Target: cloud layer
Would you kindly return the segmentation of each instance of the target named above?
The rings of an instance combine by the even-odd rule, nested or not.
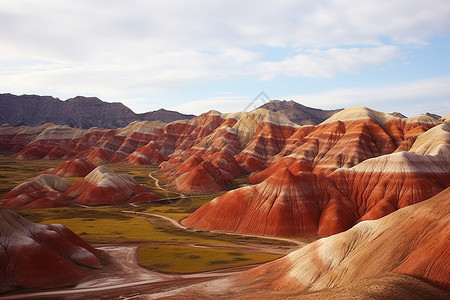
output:
[[[2,23],[0,30],[0,88],[3,92],[48,94],[63,97],[70,97],[78,94],[95,95],[110,100],[157,98],[161,94],[191,87],[232,80],[269,81],[285,78],[333,78],[341,74],[357,74],[399,59],[412,47],[425,47],[434,36],[447,36],[450,26],[450,4],[447,0],[347,1],[211,1],[189,0],[164,2],[156,1],[118,1],[102,0],[60,1],[52,0],[32,1],[1,0],[0,5],[0,16]]]

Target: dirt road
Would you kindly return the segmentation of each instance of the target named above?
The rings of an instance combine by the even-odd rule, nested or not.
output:
[[[137,245],[129,246],[118,246],[111,245],[107,246],[95,247],[107,252],[111,257],[113,263],[103,271],[99,273],[94,277],[82,282],[75,287],[57,290],[34,292],[10,295],[0,296],[0,299],[26,299],[56,297],[63,297],[66,299],[133,299],[133,295],[138,295],[142,293],[147,293],[160,292],[177,288],[233,274],[241,271],[246,268],[232,268],[223,270],[183,275],[157,273],[140,267],[137,262],[135,256]]]

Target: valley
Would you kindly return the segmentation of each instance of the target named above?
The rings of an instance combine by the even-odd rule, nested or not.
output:
[[[108,254],[106,267],[95,272],[75,287],[59,290],[35,292],[32,290],[25,293],[17,292],[0,296],[6,299],[23,299],[28,298],[62,296],[68,299],[86,299],[83,297],[118,297],[131,291],[136,292],[136,288],[147,291],[161,291],[232,274],[280,257],[308,243],[311,240],[271,238],[206,231],[193,230],[180,225],[179,221],[188,216],[189,212],[216,197],[218,194],[187,195],[170,191],[159,185],[158,169],[145,166],[133,166],[121,163],[111,163],[105,165],[116,172],[130,174],[149,189],[163,197],[156,202],[149,202],[138,204],[90,207],[78,205],[60,208],[36,209],[20,209],[16,211],[31,221],[41,224],[61,224],[70,229],[96,248]],[[8,191],[21,180],[34,177],[38,171],[59,165],[64,161],[47,161],[43,160],[15,161],[10,153],[2,153],[0,159],[3,170],[11,170],[11,175],[2,177],[2,186]],[[78,182],[81,178],[68,178],[72,182]],[[174,251],[172,255],[166,249]]]
[[[399,1],[304,0],[270,1],[104,1],[26,1],[0,0],[0,299],[104,300],[237,300],[450,300],[450,0]]]
[[[2,227],[0,266],[4,268],[1,297],[11,298],[56,296],[70,299],[138,297],[174,298],[185,297],[204,298],[303,297],[307,299],[315,293],[322,295],[332,288],[335,298],[347,291],[366,293],[393,278],[392,294],[404,295],[403,285],[419,279],[418,289],[410,293],[432,293],[435,299],[445,299],[448,288],[448,204],[450,180],[450,127],[447,115],[439,119],[426,115],[404,118],[361,107],[334,111],[332,116],[317,125],[297,125],[282,114],[262,108],[249,112],[225,113],[210,111],[188,120],[178,120],[169,123],[141,121],[116,129],[81,129],[52,124],[0,128],[0,144]],[[423,224],[419,240],[413,224]],[[351,284],[361,281],[365,288],[358,291]],[[370,257],[379,262],[378,267],[369,263]],[[21,251],[30,254],[26,261]],[[380,257],[379,248],[387,249]],[[360,265],[370,265],[364,272]]]

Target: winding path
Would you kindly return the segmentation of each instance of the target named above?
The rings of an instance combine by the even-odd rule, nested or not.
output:
[[[272,237],[256,235],[246,234],[234,233],[219,231],[209,231],[211,232],[232,235],[247,237],[253,237],[271,240],[274,240],[288,242],[295,244],[299,246],[303,246],[307,243],[288,238],[276,237]],[[123,211],[127,213],[132,213],[143,216],[149,216],[161,218],[169,222],[178,228],[186,230],[195,230],[195,229],[182,225],[181,223],[173,219],[166,216],[151,213],[147,213],[130,211]],[[180,194],[180,198],[188,198],[184,194],[177,192],[170,191],[165,188],[161,187],[159,183],[159,179],[153,176],[156,172],[156,171],[149,173],[149,177],[155,181],[155,186],[159,189],[169,192]],[[173,198],[164,198],[159,201],[167,200],[171,200]]]
[[[228,275],[242,271],[238,268],[230,268],[228,272],[220,271],[216,271],[194,274],[182,275],[153,272],[138,266],[135,257],[137,246],[103,246],[97,248],[108,252],[111,256],[114,262],[114,269],[105,274],[96,278],[80,283],[76,287],[56,290],[26,293],[12,295],[0,296],[0,299],[17,299],[42,298],[61,296],[66,298],[83,299],[95,298],[99,295],[115,298],[115,299],[139,290],[160,292],[169,289],[176,288]]]
[[[288,238],[278,237],[265,236],[246,234],[228,232],[220,231],[214,231],[208,230],[208,232],[218,233],[227,235],[247,237],[259,238],[263,239],[281,241],[292,243],[299,246],[305,246],[307,243]],[[169,217],[157,214],[141,212],[138,212],[126,210],[121,212],[128,213],[143,216],[147,216],[160,218],[165,220],[169,222],[176,227],[180,229],[186,230],[197,231],[197,229],[184,226],[179,222]]]

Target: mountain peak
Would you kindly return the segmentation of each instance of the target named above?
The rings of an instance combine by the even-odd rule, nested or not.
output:
[[[373,110],[366,107],[359,106],[353,107],[345,109],[337,113],[322,123],[329,123],[337,121],[349,121],[365,119],[370,119],[380,125],[384,125],[387,122],[398,118],[386,113]]]
[[[289,118],[293,122],[300,125],[316,125],[324,121],[340,110],[341,109],[331,110],[324,110],[308,107],[298,103],[292,100],[271,100],[258,108],[264,108],[268,110],[282,114]]]

